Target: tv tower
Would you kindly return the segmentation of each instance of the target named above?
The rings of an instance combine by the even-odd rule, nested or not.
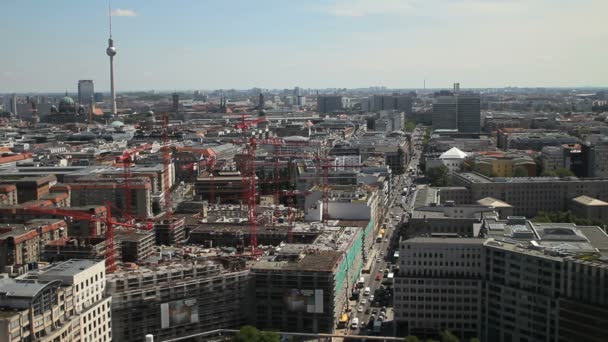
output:
[[[109,17],[109,33],[108,46],[106,50],[106,54],[110,57],[110,80],[111,92],[112,110],[112,114],[117,114],[116,96],[115,92],[114,73],[114,56],[118,53],[113,43],[112,34],[112,19],[111,5],[108,1]]]

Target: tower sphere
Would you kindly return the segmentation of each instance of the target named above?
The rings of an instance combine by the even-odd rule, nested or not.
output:
[[[111,46],[106,49],[106,54],[111,57],[115,56],[117,53],[116,48],[113,46]]]

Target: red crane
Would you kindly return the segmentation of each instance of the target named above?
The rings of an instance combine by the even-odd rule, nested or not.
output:
[[[247,206],[248,216],[248,220],[250,227],[250,238],[251,254],[254,256],[258,254],[257,247],[257,217],[256,209],[257,189],[255,169],[255,160],[256,140],[252,137],[247,145],[245,145],[245,155],[243,159],[242,178],[244,198]]]
[[[246,129],[259,123],[267,120],[264,116],[257,119],[246,121],[246,115],[241,115],[242,122],[235,125],[235,128],[243,130],[243,140],[235,143],[244,144],[242,171],[243,194],[248,210],[248,219],[250,227],[250,245],[254,256],[258,254],[257,247],[257,215],[256,211],[257,189],[255,153],[258,144],[268,144],[278,146],[286,145],[307,146],[314,145],[314,143],[309,141],[286,141],[282,139],[273,138],[267,139],[257,139],[254,137],[246,138]],[[275,190],[275,197],[278,197],[278,187]],[[278,169],[278,161],[273,164]],[[278,177],[275,177],[275,182],[278,182]]]
[[[25,209],[24,212],[47,215],[69,217],[73,219],[94,222],[100,222],[105,223],[106,227],[105,246],[105,259],[107,272],[111,273],[115,271],[114,246],[114,226],[120,226],[139,229],[151,230],[153,225],[149,221],[146,226],[137,225],[113,220],[111,213],[111,207],[107,203],[105,216],[99,216],[94,214],[81,211],[63,209],[53,208],[33,207]]]
[[[124,190],[124,208],[123,215],[127,221],[131,221],[134,216],[132,210],[132,191],[131,187],[130,180],[132,176],[131,169],[131,165],[135,159],[135,155],[143,151],[150,149],[153,146],[150,144],[145,144],[138,147],[131,149],[125,150],[122,155],[116,158],[116,164],[122,164],[123,168]]]
[[[251,120],[246,120],[246,118],[250,116],[244,114],[242,115],[241,116],[241,122],[234,125],[234,128],[237,129],[245,130],[262,122],[266,122],[266,117],[264,116]]]

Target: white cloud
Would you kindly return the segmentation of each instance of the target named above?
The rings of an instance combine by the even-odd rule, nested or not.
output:
[[[112,16],[121,17],[133,17],[137,16],[137,14],[134,10],[130,9],[113,9],[111,13]]]

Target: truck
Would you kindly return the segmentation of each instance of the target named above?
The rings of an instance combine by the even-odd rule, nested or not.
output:
[[[362,275],[357,282],[357,287],[359,288],[363,288],[365,284],[365,279]]]

